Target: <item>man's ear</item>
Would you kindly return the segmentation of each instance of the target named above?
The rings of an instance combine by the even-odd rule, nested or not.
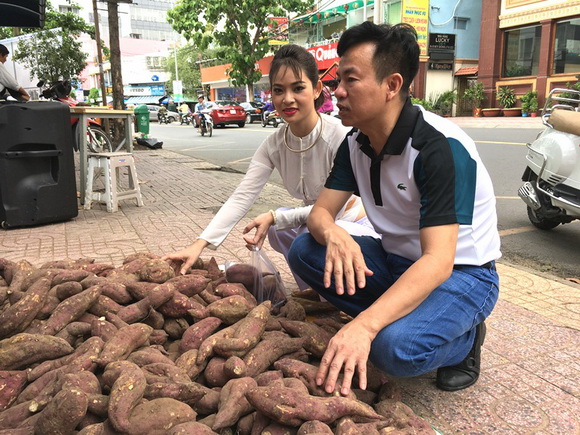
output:
[[[399,73],[394,73],[385,78],[387,86],[387,102],[398,96],[401,90],[403,83],[403,76]]]

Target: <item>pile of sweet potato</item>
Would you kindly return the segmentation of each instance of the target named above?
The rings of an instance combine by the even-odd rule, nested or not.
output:
[[[176,275],[177,266],[146,252],[127,257],[121,266],[96,263],[91,259],[53,261],[36,268],[26,260],[15,262],[0,258],[0,434],[236,434],[355,434],[434,433],[430,426],[400,401],[400,393],[370,366],[368,390],[355,390],[347,397],[326,393],[314,381],[317,365],[331,337],[348,320],[308,291],[291,296],[283,307],[273,310],[269,301],[259,303],[244,284],[254,272],[250,266],[241,265],[224,276],[213,258],[208,262],[198,261],[187,275]]]

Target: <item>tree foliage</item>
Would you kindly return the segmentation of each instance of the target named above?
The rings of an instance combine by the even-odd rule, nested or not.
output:
[[[273,22],[268,17],[288,16],[288,12],[302,13],[312,3],[304,0],[282,0],[275,2],[268,0],[179,0],[176,6],[168,12],[168,20],[174,29],[203,50],[211,46],[215,46],[218,57],[226,63],[232,63],[228,73],[234,86],[251,85],[261,78],[261,73],[256,67],[256,63],[266,55],[270,50],[266,36],[268,25]]]
[[[37,77],[49,82],[53,82],[62,79],[75,79],[86,65],[87,54],[81,51],[82,44],[78,40],[78,36],[82,33],[87,33],[94,39],[95,28],[73,12],[62,13],[55,10],[48,2],[46,10],[44,29],[30,28],[21,29],[21,34],[30,34],[28,38],[20,40],[13,57],[29,69],[31,77]],[[0,28],[0,35],[11,37],[12,33],[12,28]]]
[[[201,77],[200,73],[199,60],[203,53],[193,44],[188,44],[183,47],[177,49],[177,53],[171,55],[165,59],[164,68],[170,78],[168,84],[167,91],[173,92],[172,85],[172,81],[176,80],[175,67],[176,59],[177,61],[177,75],[182,82],[184,95],[191,97],[195,97],[196,90],[201,87]],[[206,57],[212,53],[204,52],[203,57]]]

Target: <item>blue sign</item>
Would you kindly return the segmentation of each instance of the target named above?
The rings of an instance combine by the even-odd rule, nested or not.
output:
[[[159,81],[159,76],[155,75],[154,74],[151,78],[152,81]]]

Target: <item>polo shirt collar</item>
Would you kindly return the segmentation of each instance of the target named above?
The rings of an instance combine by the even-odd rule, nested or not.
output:
[[[393,130],[378,156],[375,153],[371,146],[369,138],[364,133],[360,132],[356,139],[360,146],[361,151],[365,153],[369,158],[374,159],[382,160],[384,155],[401,155],[414,129],[420,110],[412,105],[410,98],[407,98],[396,124]]]

